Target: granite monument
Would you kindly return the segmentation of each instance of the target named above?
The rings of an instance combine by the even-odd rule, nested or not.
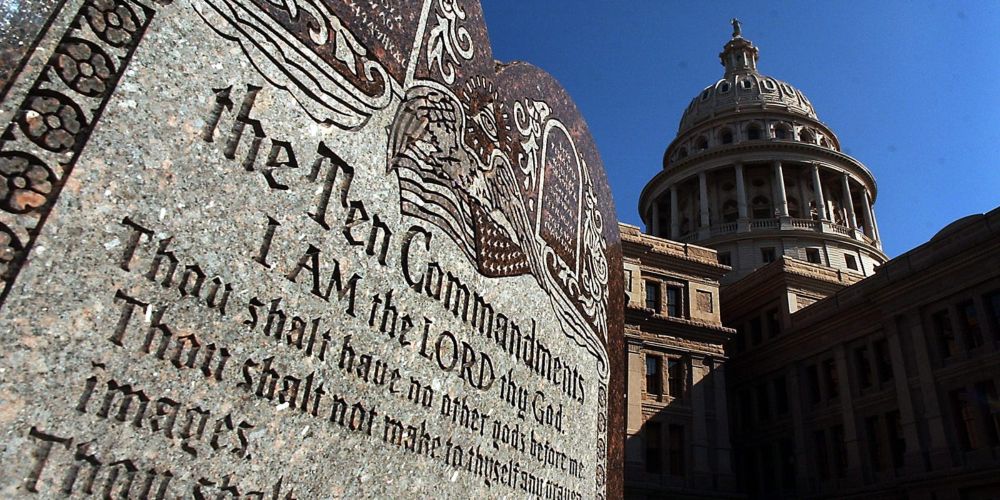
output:
[[[25,22],[3,42],[0,168],[0,332],[6,347],[0,361],[0,493],[5,497],[207,498],[524,497],[555,499],[620,496],[623,421],[621,248],[609,187],[592,139],[568,95],[548,74],[526,63],[495,63],[477,1],[194,0],[61,0],[20,5]]]

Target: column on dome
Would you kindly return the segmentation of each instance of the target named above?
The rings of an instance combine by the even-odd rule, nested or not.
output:
[[[661,236],[660,226],[659,221],[660,217],[659,210],[659,200],[654,197],[651,204],[651,213],[650,234],[654,236]]]
[[[856,214],[854,210],[853,200],[850,188],[849,174],[844,173],[842,177],[843,200],[847,210],[847,221],[850,228],[855,230],[857,227],[857,223]]]
[[[825,201],[821,182],[818,164],[812,164],[812,169],[814,189],[814,197],[818,218],[821,220],[826,220],[827,218]]]
[[[773,165],[774,173],[774,177],[776,185],[776,193],[778,213],[779,217],[789,217],[788,204],[784,180],[782,165],[781,161],[774,161]]]
[[[870,204],[870,200],[868,194],[867,189],[862,189],[863,199],[863,213],[862,213],[864,220],[865,228],[865,232],[872,240],[876,239],[874,226],[873,225],[873,217]]]
[[[879,244],[879,248],[881,248],[881,240],[880,233],[877,222],[877,218],[874,213],[874,207],[869,202],[869,209],[871,213],[872,222],[872,226],[874,233],[874,238]]]
[[[744,171],[743,164],[739,162],[735,164],[735,174],[737,194],[737,198],[738,218],[742,220],[748,218],[746,192],[744,177]]]
[[[670,185],[669,189],[670,203],[670,239],[675,240],[679,239],[680,226],[679,217],[677,185],[676,183]]]
[[[700,227],[707,228],[710,224],[709,211],[708,194],[706,172],[702,171],[698,173],[700,201]]]

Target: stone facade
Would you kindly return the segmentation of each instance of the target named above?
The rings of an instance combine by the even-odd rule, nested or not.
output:
[[[619,229],[622,236],[627,300],[625,315],[627,352],[626,493],[629,498],[683,498],[689,495],[725,496],[734,491],[735,485],[730,460],[724,367],[726,358],[723,347],[734,331],[721,326],[718,281],[729,268],[718,264],[716,253],[709,249],[665,240],[641,233],[637,227],[622,224]]]
[[[920,499],[997,498],[1000,488],[995,472],[1000,465],[1000,218],[998,208],[987,214],[961,219],[927,243],[882,265],[871,278],[853,284],[817,265],[786,258],[762,268],[722,291],[723,322],[737,329],[728,366],[734,449],[742,490],[757,498],[869,496]],[[826,296],[805,308],[802,299]]]

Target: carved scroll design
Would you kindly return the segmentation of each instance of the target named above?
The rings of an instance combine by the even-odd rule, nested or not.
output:
[[[549,115],[550,110],[547,104],[540,101],[527,100],[514,102],[514,118],[518,131],[525,139],[521,142],[522,150],[516,160],[521,172],[525,175],[524,188],[529,192],[535,190],[538,182],[537,173],[542,135],[542,125]]]
[[[81,6],[52,54],[6,128],[0,141],[0,291],[1,307],[26,261],[35,241],[115,88],[125,71],[155,12],[150,6],[135,0],[89,0]]]
[[[195,11],[211,29],[224,38],[237,43],[260,75],[273,85],[287,91],[314,121],[344,129],[356,129],[362,127],[375,111],[385,108],[392,100],[394,82],[383,65],[368,57],[368,50],[327,6],[316,0],[257,1],[253,0],[194,0]]]
[[[437,24],[430,30],[427,57],[429,65],[435,65],[444,82],[450,85],[455,83],[456,72],[455,65],[460,63],[458,59],[469,60],[473,59],[474,47],[470,34],[466,28],[459,24],[467,18],[466,13],[461,7],[456,0],[438,0],[439,14],[435,14]]]

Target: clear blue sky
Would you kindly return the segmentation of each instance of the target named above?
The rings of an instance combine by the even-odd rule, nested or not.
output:
[[[484,0],[483,7],[496,58],[503,61],[524,60],[553,74],[575,99],[598,145],[614,193],[619,219],[640,226],[636,204],[643,185],[660,169],[663,152],[676,133],[679,118],[693,96],[723,75],[717,55],[731,34],[730,17],[743,21],[743,34],[760,48],[759,71],[796,85],[811,99],[820,118],[838,134],[844,151],[867,165],[877,179],[879,191],[875,207],[886,253],[894,257],[926,241],[949,222],[966,215],[987,212],[1000,203],[1000,1],[884,2],[700,2],[547,0],[539,1]]]

